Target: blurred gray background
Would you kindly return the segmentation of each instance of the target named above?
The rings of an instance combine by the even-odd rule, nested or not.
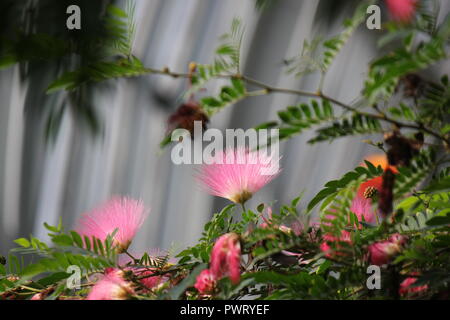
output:
[[[119,79],[93,97],[103,125],[102,133],[96,137],[76,124],[71,112],[65,112],[61,129],[54,144],[46,144],[44,137],[44,121],[35,110],[48,102],[42,98],[42,93],[51,79],[36,78],[24,83],[19,80],[19,70],[17,66],[0,72],[0,253],[13,246],[12,239],[30,234],[45,238],[44,221],[55,225],[61,216],[66,227],[71,229],[79,216],[114,195],[128,195],[143,200],[152,211],[133,244],[133,250],[180,248],[193,244],[200,235],[204,223],[227,202],[202,192],[193,177],[194,167],[186,165],[176,166],[170,161],[170,148],[162,152],[158,146],[165,132],[167,117],[178,107],[177,100],[187,86],[185,80],[152,75],[133,79]],[[246,31],[243,44],[242,65],[245,74],[273,85],[314,91],[317,87],[318,76],[312,75],[298,79],[286,73],[282,60],[299,54],[304,40],[310,40],[317,34],[329,37],[339,33],[344,17],[350,17],[358,1],[341,1],[285,0],[277,1],[266,11],[257,11],[254,0],[136,0],[137,30],[133,53],[148,66],[186,72],[188,62],[211,63],[220,36],[229,30],[233,17],[241,17]],[[314,132],[307,132],[281,144],[283,174],[255,195],[247,206],[254,208],[258,203],[276,200],[278,205],[289,201],[305,190],[304,204],[329,180],[336,178],[360,163],[365,156],[378,151],[362,142],[365,136],[314,145],[305,144]],[[377,53],[377,32],[360,28],[335,60],[326,79],[324,90],[327,95],[351,104],[361,90],[368,63]],[[249,98],[216,114],[209,125],[215,128],[249,128],[262,122],[276,118],[276,111],[304,100],[296,96],[274,94],[269,96]],[[208,87],[208,93],[213,95],[223,82],[217,81]],[[448,13],[450,1],[442,1],[443,11]]]

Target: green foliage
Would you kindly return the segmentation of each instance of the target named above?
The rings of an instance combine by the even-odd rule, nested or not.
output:
[[[227,205],[220,213],[216,213],[209,222],[205,224],[203,233],[197,245],[193,247],[188,248],[179,253],[177,256],[180,260],[179,263],[181,264],[194,261],[204,263],[209,262],[210,254],[213,245],[213,241],[221,235],[229,231],[230,229],[230,223],[234,208],[234,205]]]
[[[104,240],[83,236],[74,231],[64,231],[61,221],[57,226],[44,225],[49,232],[50,242],[46,243],[32,236],[15,239],[18,248],[13,249],[7,257],[0,256],[0,299],[11,298],[27,299],[37,292],[45,293],[46,299],[85,298],[95,281],[91,276],[113,267],[134,290],[127,298],[134,299],[298,299],[376,299],[407,298],[440,298],[449,291],[450,283],[448,264],[450,257],[450,177],[447,138],[450,132],[448,122],[450,94],[448,76],[443,76],[439,83],[424,80],[415,73],[447,57],[448,41],[450,33],[450,17],[438,26],[438,12],[421,10],[412,24],[385,23],[387,35],[380,40],[381,45],[391,44],[394,49],[371,63],[360,106],[348,106],[322,93],[325,73],[352,34],[365,18],[365,9],[369,1],[365,1],[357,8],[353,17],[345,23],[345,30],[329,40],[305,42],[300,60],[287,61],[291,71],[300,75],[320,69],[322,75],[317,93],[272,87],[241,74],[240,57],[243,29],[238,19],[233,20],[231,31],[222,37],[213,64],[197,64],[188,75],[145,68],[132,53],[134,29],[133,8],[130,4],[126,12],[110,5],[104,23],[106,32],[101,52],[81,61],[73,70],[64,73],[47,88],[49,93],[65,90],[70,91],[68,97],[79,106],[82,89],[91,83],[152,73],[189,77],[193,85],[185,94],[190,98],[209,81],[216,79],[230,79],[216,95],[204,97],[200,102],[203,109],[210,117],[226,106],[250,96],[263,95],[275,92],[317,97],[321,99],[288,107],[278,112],[278,120],[262,124],[255,129],[278,128],[282,140],[317,126],[316,136],[308,142],[332,141],[337,138],[365,134],[379,134],[389,130],[382,122],[392,125],[395,136],[373,145],[386,152],[391,164],[395,162],[397,170],[392,191],[382,167],[366,162],[338,179],[327,182],[305,207],[301,203],[301,195],[287,204],[262,203],[255,208],[239,210],[234,204],[226,206],[207,223],[198,243],[179,252],[177,264],[171,262],[169,253],[156,257],[148,253],[135,257],[114,246],[115,231]],[[218,238],[227,233],[234,233],[239,238],[241,282],[232,284],[226,269],[232,264],[227,260],[238,252],[236,247],[223,264],[225,275],[215,280],[210,292],[204,294],[194,287],[198,276],[211,262],[211,251]],[[21,56],[13,40],[0,49],[0,67],[18,62],[60,57],[79,51],[55,39],[32,35],[28,40],[31,51]],[[382,268],[382,290],[367,290],[367,266],[374,264],[372,244],[391,242],[386,253],[386,267]],[[380,194],[374,193],[364,209],[376,216],[376,222],[366,220],[352,205],[361,183],[381,176],[383,182]],[[419,278],[414,286],[427,285],[426,290],[407,295],[397,292],[401,281],[410,276]],[[80,267],[83,280],[82,289],[67,289],[68,266]],[[50,111],[48,132],[58,127],[64,108]],[[394,207],[393,214],[385,217],[378,216],[379,203]],[[394,102],[380,103],[379,98],[389,100],[401,87],[404,91]],[[142,280],[148,276],[160,282],[150,289]],[[415,76],[420,85],[410,90],[407,76]],[[344,113],[337,115],[332,105],[344,108]],[[372,105],[371,113],[359,110],[364,105]],[[127,262],[122,263],[117,254],[128,254]],[[95,128],[94,113],[85,113]],[[263,8],[269,2],[257,0],[256,7]],[[247,91],[247,85],[257,86],[261,91]],[[430,140],[430,136],[444,143],[439,145]],[[393,242],[399,234],[403,236],[400,242]],[[423,142],[418,133],[427,134]],[[418,34],[425,40],[418,43]],[[92,53],[98,46],[86,50]],[[405,128],[414,130],[405,134]],[[79,107],[76,112],[86,112]],[[399,40],[399,46],[392,45]]]
[[[83,12],[83,30],[70,31],[59,28],[48,27],[49,16],[53,23],[65,23],[66,17],[64,4],[49,4],[42,2],[25,5],[18,2],[5,7],[15,13],[21,12],[26,17],[30,12],[35,12],[35,16],[17,20],[11,28],[14,32],[7,33],[4,37],[0,34],[0,69],[20,63],[22,71],[21,75],[27,75],[37,71],[49,73],[51,77],[58,77],[48,85],[47,93],[52,94],[64,90],[71,91],[66,94],[49,96],[42,111],[45,117],[45,140],[55,142],[64,115],[67,110],[72,111],[78,124],[80,120],[94,135],[100,131],[100,122],[92,102],[93,98],[93,88],[90,84],[116,78],[138,76],[148,73],[139,60],[132,55],[132,46],[135,32],[134,13],[134,7],[131,1],[127,1],[127,6],[125,11],[113,5],[109,4],[104,11],[103,6],[92,2],[82,1],[79,5],[91,12]],[[98,22],[92,23],[94,15]],[[28,21],[26,26],[22,21]]]
[[[179,299],[181,295],[185,292],[186,289],[192,286],[195,282],[196,278],[200,273],[207,266],[204,264],[200,264],[195,266],[195,267],[189,275],[185,278],[183,280],[180,284],[171,289],[168,293],[167,296],[162,296],[164,297],[162,298],[167,297],[174,300]]]
[[[189,97],[194,93],[203,88],[210,80],[215,79],[230,73],[240,73],[240,54],[242,41],[244,34],[244,29],[242,26],[241,22],[238,18],[234,18],[232,22],[230,32],[221,36],[221,43],[215,52],[216,56],[212,64],[198,64],[196,67],[196,72],[192,75],[191,80],[192,85],[190,89],[186,91],[184,97]]]
[[[52,93],[63,89],[66,90],[73,90],[78,88],[82,85],[91,82],[99,82],[111,79],[127,77],[136,77],[145,74],[149,72],[136,57],[133,56],[129,58],[121,58],[117,60],[108,62],[105,61],[97,62],[85,66],[75,71],[67,72],[60,76],[60,77],[48,86],[47,93]]]
[[[376,119],[356,113],[350,118],[345,118],[340,121],[335,121],[332,125],[321,128],[316,131],[317,135],[313,138],[308,141],[308,143],[313,144],[318,142],[327,141],[331,141],[337,138],[348,136],[353,136],[358,134],[362,134],[364,135],[378,133],[382,131],[382,127],[379,121]]]
[[[62,228],[61,222],[58,226],[52,226],[44,224],[49,233],[53,246],[49,246],[45,243],[34,237],[16,239],[15,241],[20,247],[13,249],[8,258],[8,262],[7,266],[10,274],[14,274],[18,276],[20,280],[13,282],[0,278],[0,293],[8,291],[18,287],[30,281],[33,281],[41,286],[57,285],[69,276],[66,271],[69,266],[79,266],[82,276],[90,273],[101,272],[104,268],[114,266],[116,259],[116,251],[113,241],[114,233],[107,237],[105,241],[94,238],[90,239],[86,237],[83,238],[73,230],[66,234]],[[38,257],[37,261],[25,265],[22,258],[26,255],[32,255]],[[22,256],[20,261],[17,255]]]
[[[277,0],[256,0],[255,2],[255,6],[257,10],[263,11],[270,8],[272,6],[276,4]]]
[[[289,106],[284,110],[278,112],[279,122],[273,121],[259,125],[254,129],[261,130],[259,129],[275,128],[279,128],[279,139],[281,140],[289,138],[294,135],[301,133],[303,131],[321,123],[335,119],[332,107],[328,100],[323,99],[320,104],[315,100],[311,100],[309,104],[303,103],[293,106]]]
[[[418,102],[420,107],[418,116],[417,118],[423,123],[430,127],[439,128],[442,134],[448,134],[450,131],[450,127],[446,120],[450,113],[450,85],[448,79],[448,75],[444,75],[441,79],[440,83],[434,83],[430,82],[426,84],[423,94]]]
[[[419,6],[418,11],[418,15],[416,24],[416,28],[420,31],[425,33],[431,36],[435,35],[438,31],[438,23],[440,8],[439,2],[435,1],[429,1],[428,6],[426,5]]]
[[[134,21],[135,3],[128,1],[126,6],[126,12],[114,5],[108,5],[107,10],[108,14],[105,18],[105,26],[109,35],[113,40],[112,46],[115,50],[111,54],[120,54],[131,59],[134,38],[136,26]]]
[[[276,295],[271,295],[265,299],[320,299],[333,298],[331,297],[337,298],[337,292],[333,292],[329,284],[321,275],[309,274],[306,272],[300,272],[295,274],[289,275],[280,274],[275,272],[267,271],[260,271],[249,275],[255,283],[260,284],[269,285],[267,284],[275,285],[277,289]]]
[[[401,102],[399,107],[391,107],[387,110],[394,118],[401,119],[406,119],[410,121],[414,121],[417,117],[413,110],[405,104]]]
[[[429,221],[431,221],[431,225],[432,225],[436,214],[428,210],[427,211],[421,212],[417,212],[414,214],[409,215],[405,217],[404,221],[396,226],[398,231],[400,232],[417,231],[422,230],[428,228],[428,227],[430,223]]]
[[[47,93],[53,93],[60,90],[74,90],[89,82],[99,82],[111,79],[126,77],[133,77],[149,73],[144,67],[139,59],[132,55],[132,47],[135,30],[134,13],[134,6],[128,1],[127,8],[127,12],[113,5],[107,6],[107,14],[104,19],[104,25],[106,34],[104,39],[102,40],[104,55],[97,59],[91,61],[75,70],[65,72],[57,79],[52,82],[47,89]]]
[[[286,62],[289,67],[287,72],[296,74],[296,76],[300,76],[311,73],[315,71],[319,71],[324,75],[328,70],[335,58],[345,45],[358,26],[366,19],[366,8],[372,1],[363,1],[356,9],[352,18],[348,19],[344,22],[344,30],[335,36],[329,39],[323,41],[321,37],[315,38],[311,41],[304,40],[302,50],[299,56],[288,60]],[[322,53],[319,52],[320,49],[324,49]]]
[[[354,14],[352,18],[345,21],[344,23],[345,29],[336,36],[324,42],[325,50],[323,54],[323,63],[322,72],[326,72],[330,66],[336,56],[340,51],[345,44],[356,29],[366,18],[366,10],[369,3],[367,2],[362,2],[356,9]]]
[[[407,46],[403,46],[372,62],[370,68],[363,93],[366,99],[371,103],[375,103],[378,99],[392,96],[397,85],[399,78],[409,73],[424,69],[447,57],[446,46],[450,32],[450,15],[446,19],[434,36],[416,46],[412,46],[413,37],[406,38]]]
[[[342,178],[338,180],[334,180],[330,181],[325,184],[325,188],[320,191],[316,195],[309,203],[307,207],[309,211],[322,201],[325,200],[325,202],[322,208],[336,197],[339,191],[346,189],[360,183],[364,179],[370,179],[379,176],[384,172],[381,166],[376,167],[371,163],[369,161],[365,161],[367,167],[360,166],[349,172],[345,174]]]
[[[396,198],[399,198],[412,190],[429,175],[429,170],[435,166],[436,157],[434,152],[430,151],[424,151],[415,157],[414,157],[409,166],[398,167],[399,172],[396,176],[396,182],[394,190],[394,194]]]
[[[7,39],[3,40],[0,50],[0,70],[7,68],[15,64],[31,61],[43,61],[60,58],[70,52],[70,45],[64,40],[55,36],[42,33],[38,33],[36,34],[21,34],[15,39]]]
[[[294,73],[298,77],[312,73],[318,70],[325,72],[325,67],[322,60],[318,55],[318,51],[322,42],[322,38],[318,37],[310,41],[304,40],[301,53],[300,53],[299,57],[295,57],[287,60],[285,62],[288,67],[287,72],[290,73]]]
[[[237,78],[231,78],[231,86],[222,86],[220,93],[217,97],[212,97],[210,96],[202,98],[201,101],[202,109],[206,112],[208,116],[211,116],[217,112],[221,109],[229,105],[233,104],[246,97],[246,90],[243,81]]]

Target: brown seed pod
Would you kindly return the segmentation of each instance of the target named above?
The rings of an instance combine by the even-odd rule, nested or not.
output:
[[[196,102],[188,102],[183,104],[169,117],[168,122],[168,129],[169,133],[176,129],[182,128],[187,130],[191,133],[191,137],[193,138],[194,128],[194,122],[199,120],[202,124],[202,129],[205,130],[209,121],[209,119],[202,109],[200,105]]]
[[[387,154],[389,165],[398,166],[408,166],[411,160],[419,151],[423,144],[423,135],[417,135],[416,139],[410,139],[405,137],[401,135],[399,131],[395,131],[385,135],[385,141],[390,147]]]
[[[425,83],[421,77],[419,75],[415,74],[407,74],[400,79],[399,84],[403,89],[403,96],[405,97],[409,97],[418,98],[422,94]]]
[[[393,191],[395,180],[395,173],[389,168],[384,171],[382,178],[382,187],[380,191],[379,196],[378,209],[381,214],[385,219],[392,212],[393,208]]]

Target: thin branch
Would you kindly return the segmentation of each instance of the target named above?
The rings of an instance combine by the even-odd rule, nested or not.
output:
[[[216,78],[238,78],[249,84],[259,87],[266,91],[258,91],[258,95],[268,94],[276,92],[277,93],[290,94],[308,97],[312,97],[321,98],[341,107],[346,110],[359,114],[363,116],[387,122],[392,124],[399,128],[409,128],[425,132],[445,142],[450,146],[450,139],[426,127],[422,123],[414,124],[401,122],[391,118],[389,118],[385,113],[377,114],[361,111],[345,103],[331,97],[325,94],[321,91],[315,92],[294,89],[275,87],[241,74],[227,74],[223,75],[217,75]],[[154,74],[158,74],[170,76],[174,78],[188,78],[192,75],[188,73],[171,72],[167,67],[162,69],[146,68],[146,72]]]

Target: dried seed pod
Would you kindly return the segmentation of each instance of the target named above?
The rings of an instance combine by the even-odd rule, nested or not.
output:
[[[419,151],[423,144],[423,135],[421,139],[419,134],[418,137],[420,139],[410,139],[403,136],[398,131],[394,131],[385,135],[385,141],[390,147],[387,154],[389,165],[398,166],[408,166],[411,160]]]
[[[168,131],[170,132],[176,129],[182,128],[187,130],[191,133],[191,137],[193,138],[194,128],[194,121],[201,121],[203,130],[207,129],[207,123],[210,121],[206,114],[202,110],[200,105],[196,102],[188,102],[183,104],[169,117],[168,122]]]
[[[389,168],[384,171],[382,178],[382,185],[381,190],[379,196],[378,209],[381,214],[385,219],[392,212],[393,208],[393,191],[395,180],[395,173]]]
[[[399,84],[400,85],[402,85],[403,91],[403,96],[406,97],[410,97],[417,98],[421,96],[425,83],[421,77],[419,75],[415,74],[407,74],[400,79]]]

